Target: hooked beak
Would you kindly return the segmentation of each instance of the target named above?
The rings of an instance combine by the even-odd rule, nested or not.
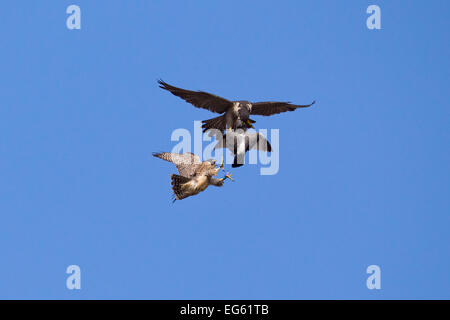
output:
[[[251,122],[250,123],[250,119],[249,121],[248,119],[246,123],[251,127],[249,128],[254,128]]]

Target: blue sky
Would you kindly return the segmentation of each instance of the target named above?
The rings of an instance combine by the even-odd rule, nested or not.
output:
[[[449,1],[354,1],[345,5],[340,1],[220,1],[96,1],[76,0],[72,1],[3,1],[0,34],[2,40],[0,84],[0,245],[2,260],[0,267],[0,298],[55,299],[379,299],[450,298],[449,107]],[[315,107],[265,118],[255,116],[256,128],[280,128],[280,171],[274,176],[261,176],[257,165],[230,170],[237,179],[221,188],[210,188],[198,196],[172,204],[169,177],[176,168],[150,155],[154,151],[170,151],[174,145],[169,136],[177,128],[193,129],[193,121],[211,118],[214,114],[195,108],[157,87],[157,78],[185,88],[212,92],[231,99],[286,100],[304,104],[317,99]],[[66,267],[75,263],[81,267],[82,290],[66,289]],[[82,14],[81,30],[66,29],[66,8],[71,4],[79,4]],[[381,30],[366,29],[366,8],[372,3],[381,6]],[[381,267],[381,290],[366,289],[366,268],[373,263]]]

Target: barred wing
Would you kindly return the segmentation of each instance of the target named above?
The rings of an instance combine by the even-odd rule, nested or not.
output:
[[[163,160],[174,163],[176,166],[180,175],[186,177],[192,177],[196,172],[202,162],[198,156],[188,152],[183,154],[163,152],[164,153],[153,153],[153,156],[157,157]]]

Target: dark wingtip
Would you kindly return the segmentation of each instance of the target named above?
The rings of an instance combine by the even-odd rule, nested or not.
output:
[[[158,159],[161,155],[161,152],[152,152],[152,154],[154,157],[158,157]]]
[[[157,81],[159,85],[160,88],[165,89],[166,89],[167,85],[167,83],[165,83],[162,79],[158,79]]]

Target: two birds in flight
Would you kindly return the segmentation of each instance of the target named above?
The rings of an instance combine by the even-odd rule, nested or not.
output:
[[[268,116],[311,106],[316,102],[306,105],[295,105],[288,102],[259,102],[253,103],[245,100],[231,101],[213,94],[201,91],[192,91],[175,87],[160,80],[158,82],[161,88],[166,90],[196,107],[222,114],[217,117],[202,121],[203,132],[210,131],[210,135],[215,135],[218,143],[214,148],[228,148],[235,156],[232,167],[238,167],[243,165],[245,154],[249,149],[256,149],[271,152],[271,146],[264,136],[259,133],[246,133],[247,129],[252,128],[255,121],[249,118],[253,115]],[[191,153],[180,154],[163,152],[152,155],[175,164],[180,175],[172,174],[171,179],[172,189],[174,193],[174,200],[180,200],[204,191],[209,185],[222,186],[226,178],[232,179],[229,173],[220,179],[214,178],[220,169],[224,170],[223,162],[217,169],[215,160],[201,161],[199,157]]]

